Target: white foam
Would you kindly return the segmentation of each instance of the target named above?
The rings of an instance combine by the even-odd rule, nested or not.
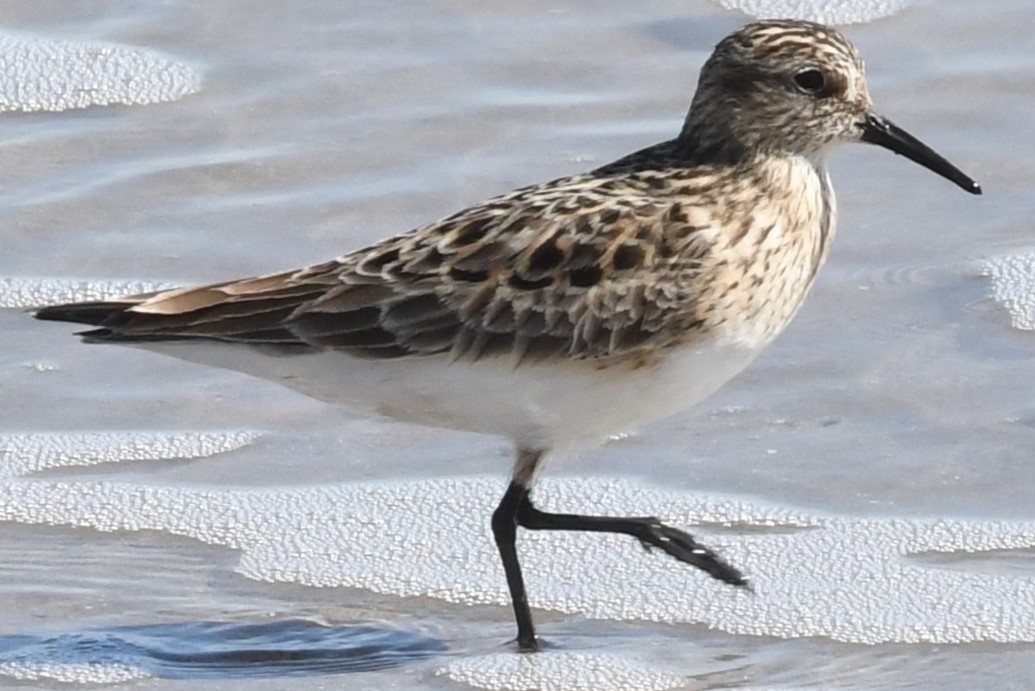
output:
[[[0,477],[24,475],[49,468],[92,465],[131,460],[185,459],[206,457],[238,449],[251,443],[260,436],[258,432],[247,430],[206,432],[121,432],[117,431],[74,433],[40,433],[0,435]]]
[[[143,281],[113,280],[78,280],[43,278],[28,278],[13,277],[0,279],[0,308],[22,309],[64,303],[106,299],[149,292],[174,286],[172,284]]]
[[[119,663],[68,663],[34,660],[14,660],[0,663],[0,674],[24,681],[54,681],[72,684],[97,684],[108,685],[149,678],[153,676],[141,669]]]
[[[992,258],[986,261],[984,267],[984,274],[990,277],[992,282],[992,292],[994,300],[1007,310],[1013,327],[1021,330],[1035,331],[1035,252],[1030,252]]]
[[[756,594],[733,589],[661,554],[646,554],[633,539],[607,535],[520,532],[520,547],[533,606],[596,618],[702,624],[733,633],[791,638],[819,636],[852,643],[912,642],[1035,641],[1035,578],[993,571],[990,560],[966,562],[965,553],[1035,549],[1035,523],[1025,522],[853,518],[793,511],[744,498],[687,494],[611,479],[545,479],[537,496],[544,509],[631,515],[656,514],[677,525],[704,524],[694,532],[752,575]],[[285,490],[222,491],[103,482],[58,482],[18,479],[0,483],[0,520],[93,527],[104,531],[154,529],[243,550],[237,570],[252,579],[362,588],[402,596],[430,596],[456,603],[506,605],[509,600],[488,525],[489,516],[506,482],[502,478],[447,478],[388,484],[356,484]],[[908,556],[936,552],[956,556],[965,568],[943,568]]]
[[[739,10],[755,18],[789,18],[809,20],[827,24],[844,24],[863,23],[898,13],[911,4],[912,0],[714,0],[721,6],[727,9]]]
[[[153,51],[134,47],[96,42],[75,42],[0,32],[0,111],[60,111],[91,106],[116,104],[133,105],[172,101],[197,91],[201,87],[202,75],[194,68]]]
[[[536,655],[518,655],[511,653],[478,656],[460,659],[439,670],[438,674],[476,688],[503,691],[514,689],[535,689],[539,691],[627,691],[632,688],[638,691],[660,691],[683,686],[686,680],[678,676],[613,655],[589,654],[547,651]]]

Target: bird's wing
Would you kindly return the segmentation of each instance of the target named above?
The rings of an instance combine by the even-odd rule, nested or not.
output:
[[[295,271],[193,288],[171,290],[113,300],[48,307],[36,312],[39,318],[87,323],[99,327],[82,335],[92,341],[203,339],[243,343],[339,349],[357,355],[386,358],[447,352],[458,358],[510,353],[519,359],[553,354],[582,359],[623,357],[673,342],[699,319],[695,297],[700,267],[706,260],[713,224],[703,211],[609,181],[580,176],[520,190],[335,260]]]

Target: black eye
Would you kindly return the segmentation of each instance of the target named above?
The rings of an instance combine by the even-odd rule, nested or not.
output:
[[[819,69],[813,68],[805,68],[794,75],[794,81],[801,89],[814,94],[819,93],[826,85],[826,77]]]

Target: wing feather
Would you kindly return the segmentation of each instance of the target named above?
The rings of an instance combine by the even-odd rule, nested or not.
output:
[[[200,287],[165,291],[121,299],[42,308],[37,317],[91,324],[99,328],[83,334],[92,340],[211,339],[230,342],[339,349],[358,356],[381,358],[447,353],[456,358],[509,354],[518,362],[559,355],[582,360],[633,356],[676,342],[698,317],[699,274],[710,243],[695,240],[696,235],[709,232],[711,222],[699,208],[688,214],[677,196],[663,197],[653,185],[637,185],[629,176],[599,177],[589,174],[517,191],[330,262],[295,271]]]

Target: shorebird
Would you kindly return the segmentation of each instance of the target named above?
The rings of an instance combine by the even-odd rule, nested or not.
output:
[[[727,583],[745,587],[747,578],[686,532],[649,517],[586,516],[543,512],[530,499],[534,479],[550,453],[593,447],[617,432],[671,415],[704,399],[751,362],[796,314],[828,253],[836,222],[834,194],[822,161],[834,144],[858,141],[875,144],[906,157],[976,195],[980,186],[927,146],[871,109],[862,62],[852,44],[834,28],[801,21],[759,21],[722,38],[701,71],[696,92],[679,135],[589,172],[518,189],[434,222],[318,265],[271,275],[105,300],[43,307],[34,314],[41,319],[85,323],[94,327],[79,334],[85,342],[127,344],[276,381],[313,397],[411,423],[502,435],[516,447],[512,479],[490,521],[512,599],[520,650],[535,650],[539,645],[516,550],[516,529],[625,533]]]

